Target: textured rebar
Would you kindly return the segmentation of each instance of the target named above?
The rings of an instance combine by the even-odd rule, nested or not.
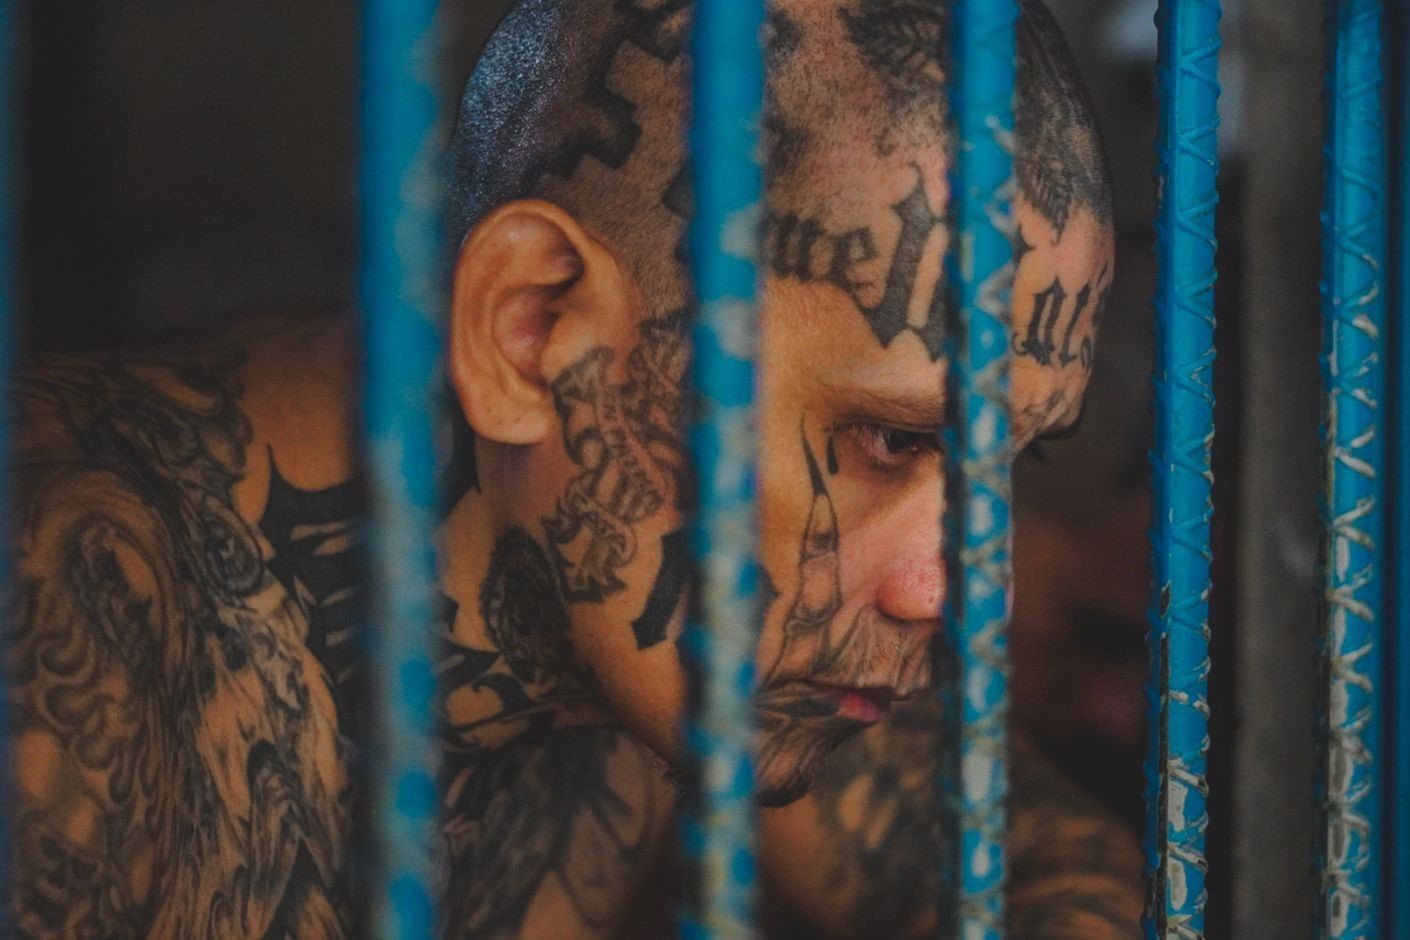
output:
[[[1400,51],[1393,57],[1397,130],[1398,198],[1395,328],[1393,332],[1396,349],[1392,363],[1395,403],[1394,443],[1391,448],[1394,519],[1392,612],[1388,622],[1394,659],[1390,671],[1394,704],[1389,741],[1393,785],[1388,787],[1386,806],[1392,817],[1387,821],[1392,846],[1385,887],[1387,935],[1402,940],[1410,937],[1410,879],[1410,0],[1400,0],[1396,11],[1398,32],[1391,47]]]
[[[1384,510],[1385,373],[1386,145],[1382,98],[1382,6],[1379,0],[1328,0],[1327,140],[1324,222],[1323,349],[1325,477],[1325,588],[1322,648],[1324,679],[1321,707],[1323,762],[1319,781],[1322,884],[1318,921],[1319,935],[1329,938],[1380,938],[1380,818],[1382,650],[1381,640]]]
[[[1158,257],[1152,470],[1152,590],[1149,635],[1147,797],[1146,865],[1150,892],[1146,915],[1147,937],[1194,938],[1204,933],[1207,811],[1209,624],[1214,418],[1214,302],[1216,238],[1219,20],[1221,13],[1218,0],[1161,0],[1156,13],[1159,35],[1157,68],[1160,103],[1158,154],[1161,194],[1156,223]]]
[[[1017,4],[1008,0],[956,0],[951,54],[950,103],[957,138],[950,182],[955,227],[946,259],[946,279],[955,292],[958,321],[948,333],[950,419],[943,430],[948,455],[945,539],[949,584],[946,619],[958,657],[958,687],[946,700],[960,705],[958,778],[941,782],[957,801],[960,837],[958,925],[953,934],[966,940],[1002,937],[1007,780],[1007,636],[1010,582],[1010,512],[1012,447],[1009,434],[1010,303],[1014,273],[1013,144]]]
[[[692,380],[699,397],[698,415],[688,434],[699,498],[689,537],[698,572],[699,593],[687,629],[687,647],[696,681],[694,710],[687,733],[698,782],[683,828],[684,841],[699,879],[694,900],[684,911],[683,934],[687,939],[752,937],[755,911],[755,873],[752,735],[755,725],[751,701],[759,611],[755,469],[754,358],[757,336],[758,230],[763,189],[758,132],[763,99],[764,69],[761,33],[764,20],[764,0],[698,0],[693,35],[693,123],[690,133],[696,212],[688,239],[698,312],[694,326]]]
[[[381,938],[426,938],[432,934],[434,898],[430,877],[436,806],[432,703],[434,686],[429,644],[433,626],[436,572],[433,538],[437,526],[433,424],[440,363],[440,318],[444,264],[438,167],[435,0],[368,0],[363,9],[362,267],[361,286],[366,364],[364,403],[370,522],[369,566],[373,601],[368,641],[374,706],[368,752],[360,762],[369,791],[370,935]]]

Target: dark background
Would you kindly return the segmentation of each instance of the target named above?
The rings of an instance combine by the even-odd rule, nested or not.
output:
[[[251,314],[312,315],[351,308],[355,300],[358,5],[339,0],[267,3],[200,0],[48,0],[25,5],[22,326],[30,350],[82,349],[211,332]],[[1214,652],[1210,936],[1287,937],[1308,935],[1311,749],[1316,537],[1316,232],[1319,39],[1311,0],[1244,0],[1227,6],[1221,239],[1218,488]],[[1115,175],[1119,237],[1118,281],[1105,324],[1083,433],[1019,461],[1014,716],[1065,768],[1138,829],[1140,825],[1147,500],[1154,190],[1154,0],[1052,0],[1097,99]],[[506,0],[450,0],[446,10],[446,88],[458,90]]]

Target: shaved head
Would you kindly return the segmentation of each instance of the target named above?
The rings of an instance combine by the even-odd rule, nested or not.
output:
[[[651,314],[669,313],[685,305],[680,246],[690,209],[684,145],[689,104],[687,46],[692,0],[519,0],[495,32],[467,86],[450,155],[454,233],[464,235],[486,212],[517,198],[542,198],[564,207],[616,252],[648,297]],[[771,4],[767,28],[768,102],[764,122],[771,169],[765,251],[775,274],[827,281],[852,294],[864,311],[885,304],[884,275],[868,278],[864,266],[889,252],[853,223],[873,210],[863,175],[893,163],[943,182],[949,152],[944,57],[950,12],[948,0],[780,0]],[[1049,222],[1058,238],[1073,215],[1084,211],[1100,224],[1111,223],[1109,176],[1089,98],[1054,20],[1038,0],[1022,0],[1018,38],[1019,60],[1015,169],[1021,197]],[[906,329],[907,312],[872,310],[875,330],[884,344]],[[937,335],[925,339],[938,355]],[[931,223],[941,224],[943,204]],[[859,144],[873,150],[861,159]],[[931,206],[946,195],[931,193]],[[928,211],[917,198],[914,211]]]
[[[674,759],[687,682],[673,642],[684,628],[689,561],[683,526],[690,490],[686,444],[689,284],[682,247],[692,208],[688,149],[690,0],[519,0],[491,41],[469,84],[451,154],[457,234],[466,234],[456,266],[449,356],[499,531],[539,531],[567,615],[556,619],[614,714],[666,759]],[[942,0],[772,0],[764,32],[768,76],[762,125],[768,157],[767,189],[759,223],[762,281],[756,370],[760,557],[770,590],[757,650],[758,792],[764,804],[787,802],[807,791],[831,749],[931,683],[928,643],[940,626],[943,470],[938,429],[946,419],[944,350],[954,292],[946,281],[951,153],[945,68],[951,4]],[[1015,272],[1010,298],[1012,443],[1017,447],[1070,425],[1080,412],[1115,254],[1107,173],[1091,108],[1056,26],[1036,0],[1021,0],[1016,127]]]

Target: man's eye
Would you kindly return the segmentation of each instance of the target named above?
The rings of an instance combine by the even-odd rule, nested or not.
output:
[[[915,459],[934,453],[939,453],[941,446],[938,431],[918,431],[868,422],[859,422],[849,427],[859,450],[874,467],[880,470],[892,470],[902,468]]]

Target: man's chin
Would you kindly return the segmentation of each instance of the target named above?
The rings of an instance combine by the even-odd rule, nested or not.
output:
[[[827,761],[836,750],[868,726],[864,724],[847,721],[812,729],[806,740],[796,740],[804,735],[794,734],[795,739],[786,748],[770,747],[766,742],[756,766],[755,788],[757,800],[761,806],[775,808],[789,805],[807,795],[827,767]]]

